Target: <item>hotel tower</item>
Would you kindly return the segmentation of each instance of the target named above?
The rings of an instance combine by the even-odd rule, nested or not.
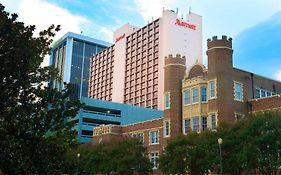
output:
[[[89,86],[89,97],[92,98],[129,104],[163,110],[165,101],[164,84],[165,77],[164,70],[165,57],[179,55],[185,58],[186,72],[196,63],[202,63],[202,17],[190,12],[184,17],[179,18],[177,13],[171,10],[164,10],[162,16],[141,28],[127,24],[116,30],[113,35],[114,40],[114,44],[91,58]]]

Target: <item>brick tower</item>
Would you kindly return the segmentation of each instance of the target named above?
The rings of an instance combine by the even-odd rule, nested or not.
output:
[[[182,124],[181,120],[182,112],[182,98],[181,94],[182,88],[182,81],[184,77],[186,69],[185,61],[186,63],[185,57],[181,57],[178,53],[174,58],[171,54],[167,57],[165,57],[164,76],[165,79],[164,82],[165,104],[164,109],[164,124],[165,126],[165,122],[169,122],[170,130],[170,136],[173,137],[181,133]]]
[[[208,100],[208,111],[217,111],[218,121],[229,120],[231,121],[234,120],[233,98],[234,94],[233,87],[233,77],[232,73],[233,67],[233,58],[232,39],[222,35],[222,39],[219,39],[215,36],[207,40],[207,45],[208,51],[207,49],[208,63],[208,76],[209,82],[212,81],[216,83],[214,83],[215,91],[215,97]]]

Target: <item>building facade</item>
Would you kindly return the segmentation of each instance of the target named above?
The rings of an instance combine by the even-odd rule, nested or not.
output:
[[[95,128],[92,135],[96,139],[107,141],[115,137],[136,137],[140,139],[148,149],[150,159],[154,166],[154,174],[161,173],[157,168],[157,160],[159,156],[163,151],[168,139],[180,134],[186,134],[191,131],[196,132],[200,132],[207,129],[214,130],[220,122],[224,121],[233,122],[245,116],[250,113],[269,110],[277,110],[281,111],[281,101],[280,97],[281,89],[281,82],[276,81],[233,67],[233,58],[232,39],[223,35],[220,40],[216,36],[207,41],[208,45],[207,55],[208,57],[208,69],[203,65],[197,62],[186,74],[186,58],[179,55],[173,56],[171,55],[165,58],[164,72],[165,76],[164,87],[164,117],[162,118],[126,125],[107,125]]]
[[[182,82],[182,94],[183,98],[182,111],[183,109],[182,120],[183,133],[186,133],[191,130],[197,132],[208,129],[214,130],[218,123],[222,121],[236,121],[253,111],[250,104],[252,100],[261,98],[274,96],[281,93],[281,83],[277,81],[273,80],[233,67],[233,58],[232,39],[224,36],[220,40],[216,36],[207,41],[208,45],[207,56],[208,54],[208,70],[201,64],[197,64],[193,66],[185,77]]]
[[[116,125],[126,125],[154,119],[162,118],[164,114],[162,111],[123,104],[86,98],[88,97],[88,86],[90,63],[90,58],[94,55],[100,52],[109,46],[110,44],[102,41],[69,32],[56,42],[53,44],[52,49],[50,63],[53,66],[58,69],[61,80],[53,81],[53,87],[59,90],[63,90],[63,82],[70,83],[75,86],[75,93],[72,97],[79,100],[86,105],[79,112],[77,116],[73,119],[76,124],[75,129],[77,130],[78,142],[80,143],[91,142],[93,139],[93,129],[101,125],[107,125],[111,124]],[[113,63],[109,55],[109,59],[102,60],[110,67],[111,67]],[[104,74],[97,76],[102,82],[107,83],[103,78]],[[98,66],[102,63],[96,62],[96,65]],[[109,50],[114,49],[114,47],[109,47]]]
[[[118,126],[121,125],[128,125],[138,123],[140,123],[144,121],[155,120],[163,118],[165,112],[158,110],[145,108],[124,104],[113,102],[101,100],[87,98],[81,97],[80,101],[85,104],[84,108],[79,111],[79,113],[74,120],[76,124],[75,127],[78,133],[78,142],[81,143],[89,142],[93,141],[93,132],[94,128],[101,126],[114,125]]]
[[[186,69],[188,69],[197,62],[202,63],[202,17],[192,13],[188,13],[184,19],[180,19],[174,11],[168,10],[164,10],[161,18],[154,20],[144,27],[140,28],[127,24],[114,32],[114,40],[115,44],[101,52],[92,58],[91,62],[90,79],[89,97],[92,98],[112,101],[150,108],[159,109],[164,110],[164,79],[166,78],[164,72],[164,56],[180,54],[186,58]]]
[[[50,61],[50,65],[52,65],[59,70],[58,74],[62,79],[53,82],[52,86],[62,91],[64,82],[73,84],[75,88],[75,93],[72,98],[79,99],[82,97],[88,97],[88,86],[90,63],[90,58],[94,55],[108,47],[110,43],[95,39],[85,36],[76,34],[69,32],[66,34],[56,42],[52,46]]]

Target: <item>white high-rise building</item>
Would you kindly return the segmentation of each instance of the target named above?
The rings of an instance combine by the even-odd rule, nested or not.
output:
[[[114,32],[114,44],[93,57],[91,61],[89,88],[89,97],[92,98],[112,101],[159,109],[164,109],[164,59],[169,55],[176,56],[178,53],[186,58],[186,62],[187,72],[196,63],[202,63],[202,17],[193,13],[188,13],[184,19],[179,18],[177,13],[171,10],[164,10],[161,17],[141,28],[126,24]]]

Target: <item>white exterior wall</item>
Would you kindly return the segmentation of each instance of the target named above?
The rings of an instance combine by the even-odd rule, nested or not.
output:
[[[165,10],[161,19],[161,23],[160,30],[161,35],[160,41],[162,53],[163,56],[167,56],[170,54],[174,55],[179,54],[186,57],[186,61],[187,71],[197,62],[202,63],[202,17],[196,14],[190,13],[186,15],[186,19],[179,19],[176,13],[169,10]],[[187,23],[191,25],[195,25],[195,30],[187,27],[176,24],[177,18],[182,22]]]
[[[124,93],[125,87],[124,89],[125,74],[125,70],[126,50],[126,37],[132,33],[137,30],[137,28],[127,23],[113,33],[113,42],[115,42],[114,60],[113,77],[113,84],[112,97],[112,101],[117,102],[123,103],[124,101]],[[115,39],[119,38],[118,41]]]
[[[179,54],[186,57],[186,71],[189,72],[189,70],[197,61],[202,64],[202,17],[198,15],[191,13],[187,14],[185,19],[180,19],[176,13],[170,10],[164,10],[162,16],[160,20],[160,36],[159,41],[160,45],[159,62],[159,81],[158,79],[159,84],[158,105],[163,111],[164,107],[164,78],[165,80],[164,73],[164,58],[171,54],[174,56],[177,54]],[[177,18],[182,22],[187,23],[191,25],[195,25],[195,30],[187,27],[176,24]]]

